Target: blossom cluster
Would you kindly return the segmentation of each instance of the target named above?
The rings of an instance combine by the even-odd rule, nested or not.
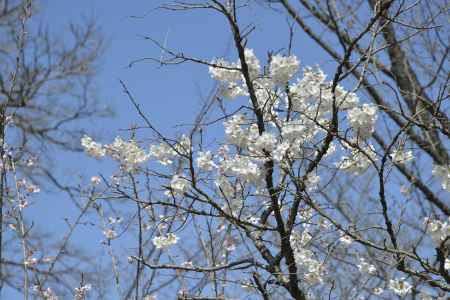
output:
[[[362,137],[366,137],[370,136],[373,132],[375,123],[377,119],[377,112],[378,110],[376,106],[368,104],[363,104],[362,107],[355,107],[348,111],[347,115],[351,126],[356,131],[358,135]]]
[[[437,164],[433,166],[433,168],[432,172],[434,176],[440,177],[441,180],[441,184],[442,188],[450,192],[450,165],[437,165]]]
[[[144,150],[140,148],[135,140],[125,141],[120,138],[121,137],[116,137],[113,143],[103,147],[106,149],[108,155],[120,163],[121,167],[128,172],[134,171],[138,165],[145,162],[149,159],[149,155]]]
[[[138,145],[137,141],[133,139],[126,141],[119,137],[114,138],[113,143],[104,145],[94,141],[90,136],[84,135],[81,140],[81,144],[87,154],[94,157],[99,158],[107,155],[118,162],[123,170],[127,172],[135,172],[141,164],[147,162],[150,158],[154,158],[163,165],[170,165],[177,157],[189,155],[191,148],[190,141],[187,136],[183,135],[175,145],[171,145],[166,142],[161,143],[157,145],[151,145],[149,151],[144,150]],[[93,183],[96,184],[98,180],[94,178]]]
[[[82,300],[86,298],[87,294],[92,288],[93,287],[89,284],[83,284],[79,287],[75,288],[75,295],[74,299],[77,300]]]
[[[357,265],[360,272],[364,274],[374,275],[375,274],[377,270],[375,266],[367,262],[366,261],[364,258],[360,258],[360,263]]]
[[[450,235],[450,216],[446,221],[436,220],[438,219],[425,218],[424,222],[426,226],[427,233],[429,233],[435,244],[439,247],[441,243],[447,239]]]
[[[19,189],[23,189],[28,193],[38,193],[40,192],[40,188],[34,184],[33,184],[29,182],[25,179],[18,179],[16,182],[16,184]]]
[[[90,137],[86,135],[84,135],[81,139],[81,144],[88,155],[98,158],[102,157],[106,154],[106,150],[104,148],[102,144],[96,142]]]
[[[33,286],[33,291],[40,297],[41,297],[46,300],[57,300],[59,299],[51,288],[49,286],[47,289],[43,289],[41,286],[37,285]]]
[[[205,152],[200,151],[196,154],[198,155],[197,160],[197,164],[198,168],[199,168],[206,171],[210,171],[217,167],[213,160],[213,156],[210,150]]]
[[[389,282],[389,288],[396,294],[403,297],[404,296],[408,294],[411,290],[412,289],[412,285],[407,281],[403,278],[398,278],[400,279],[391,279]]]
[[[347,91],[341,86],[337,85],[333,93],[332,83],[326,80],[326,75],[318,68],[305,67],[303,71],[303,77],[289,87],[289,95],[291,99],[291,105],[294,110],[310,116],[311,117],[320,117],[331,111],[333,107],[334,102],[339,109],[346,110],[351,109],[357,106],[359,102],[358,96],[355,93]]]
[[[176,235],[172,233],[167,233],[169,234],[154,237],[152,240],[152,241],[154,245],[157,249],[166,249],[173,245],[177,243],[179,239]]]
[[[149,159],[149,155],[144,150],[140,148],[135,140],[125,141],[119,137],[115,138],[114,142],[108,145],[103,145],[94,141],[91,137],[85,135],[81,140],[81,144],[88,155],[98,158],[105,156],[107,154],[112,158],[120,163],[121,167],[128,172],[135,171],[139,164],[145,162]]]
[[[315,284],[323,282],[324,265],[315,258],[314,254],[308,247],[311,240],[311,236],[306,227],[303,233],[293,232],[290,237],[290,243],[292,248],[294,252],[294,257],[297,264],[301,267],[303,274],[304,279],[307,283],[311,284]]]
[[[320,69],[307,67],[303,72],[303,77],[296,82],[289,85],[287,90],[276,88],[280,83],[287,84],[298,70],[299,64],[298,59],[294,56],[275,55],[271,57],[268,76],[260,72],[260,63],[255,57],[253,51],[246,49],[246,61],[252,74],[252,83],[258,100],[258,104],[264,115],[264,120],[274,126],[261,133],[255,123],[244,114],[240,113],[232,115],[224,122],[225,132],[228,142],[248,151],[247,156],[252,159],[241,161],[244,168],[247,163],[252,167],[256,166],[263,161],[264,155],[270,152],[271,158],[280,162],[286,157],[294,158],[299,157],[306,158],[314,155],[316,151],[304,152],[306,143],[316,144],[315,139],[325,132],[324,128],[328,122],[334,102],[340,110],[347,110],[348,122],[357,136],[366,138],[370,136],[374,129],[378,110],[376,106],[368,104],[358,106],[359,100],[355,93],[347,91],[340,85],[333,87],[331,82],[326,81],[326,77]],[[213,61],[209,69],[211,76],[223,83],[232,83],[232,86],[248,92],[242,76],[240,63],[231,63],[222,59]],[[351,157],[343,157],[339,167],[344,170],[358,174],[368,168],[375,159],[374,151],[368,151],[369,158],[358,150],[353,149]],[[285,119],[280,114],[283,108],[279,104],[284,101],[285,105],[284,109],[292,109],[298,118]],[[326,155],[331,155],[335,149],[333,144]],[[273,128],[278,128],[282,132],[274,132]],[[408,155],[404,160],[410,159]],[[249,176],[255,177],[256,173]]]
[[[413,152],[411,151],[405,151],[402,149],[395,149],[390,156],[393,162],[396,163],[400,163],[402,164],[410,161],[414,159]]]
[[[176,157],[177,153],[175,151],[169,144],[164,142],[157,145],[151,145],[150,148],[149,154],[157,160],[163,165],[169,165],[173,163],[173,158]]]
[[[280,84],[284,84],[289,81],[292,77],[297,71],[299,66],[299,60],[294,56],[290,56],[286,57],[281,55],[275,55],[271,57],[271,59],[269,68],[270,72],[270,77],[273,82]]]
[[[189,181],[179,175],[174,175],[171,180],[170,184],[171,192],[175,195],[183,195],[185,191],[186,192],[190,185]]]

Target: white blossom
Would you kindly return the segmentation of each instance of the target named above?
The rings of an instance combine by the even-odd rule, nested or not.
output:
[[[220,176],[215,180],[215,184],[217,188],[222,195],[223,192],[223,196],[228,199],[230,199],[234,198],[234,191],[235,191],[233,187],[229,181],[225,176]]]
[[[276,110],[277,109],[280,101],[279,96],[273,88],[273,84],[265,78],[261,78],[254,80],[254,85],[255,94],[257,102],[259,109],[263,112],[263,116],[264,120],[268,121],[272,121],[277,115]],[[251,99],[249,99],[250,104],[252,105]]]
[[[168,165],[173,163],[173,159],[177,156],[177,154],[172,147],[165,142],[164,142],[157,145],[151,145],[150,148],[149,154],[150,156],[155,158],[160,164],[164,165]]]
[[[107,152],[111,157],[119,162],[124,170],[128,172],[131,172],[136,170],[139,164],[146,162],[149,158],[149,154],[147,154],[144,150],[140,148],[135,140],[131,140],[127,142],[123,140],[119,137],[116,137],[113,143],[105,146]]]
[[[365,274],[369,274],[372,275],[376,273],[376,267],[373,265],[367,262],[366,262],[364,258],[360,258],[360,263],[357,265],[360,272]]]
[[[154,245],[157,249],[166,249],[173,245],[177,243],[179,239],[176,235],[172,233],[168,233],[167,235],[163,236],[158,236],[153,238],[152,241]]]
[[[377,295],[381,295],[384,291],[384,289],[379,287],[375,287],[377,288],[372,289],[373,294]]]
[[[349,122],[357,134],[362,137],[368,137],[373,133],[376,120],[377,120],[377,114],[378,110],[376,106],[364,103],[362,107],[356,107],[348,111],[347,115],[348,115]]]
[[[97,185],[101,183],[101,178],[98,176],[92,176],[90,180],[93,185]]]
[[[264,174],[263,173],[262,169],[255,161],[248,157],[239,155],[235,155],[233,158],[221,161],[220,167],[224,173],[234,176],[236,176],[246,181],[256,184],[260,183]]]
[[[390,156],[391,158],[394,163],[405,163],[414,159],[414,157],[412,151],[405,151],[402,149],[395,149]]]
[[[442,188],[450,192],[450,165],[444,166],[446,165],[439,165],[435,164],[433,167],[432,174],[437,177],[441,177],[440,178],[442,182],[441,183]]]
[[[241,79],[241,73],[238,68],[238,65],[235,63],[230,63],[222,59],[216,59],[218,60],[214,60],[210,63],[215,65],[218,67],[212,66],[209,67],[209,72],[212,78],[213,78],[220,81],[231,82],[237,81]]]
[[[449,236],[450,236],[450,217],[446,220],[448,221],[434,220],[430,218],[425,218],[424,223],[426,224],[427,228],[427,233],[429,233],[435,244],[438,246]]]
[[[117,234],[115,230],[111,229],[107,229],[103,231],[103,235],[109,240],[115,239],[117,236]]]
[[[242,114],[236,114],[231,117],[231,118],[224,122],[225,132],[226,135],[229,141],[229,142],[241,147],[246,145],[248,139],[247,138],[247,132],[248,131],[241,127],[246,123],[245,116]]]
[[[311,138],[317,133],[315,130],[315,126],[312,124],[306,124],[302,121],[298,120],[294,120],[289,122],[285,122],[282,127],[282,135],[283,139],[285,139],[291,141],[291,142],[297,140],[307,140]]]
[[[181,266],[187,268],[194,268],[194,265],[192,261],[186,261],[182,263]]]
[[[289,56],[275,55],[271,57],[269,69],[271,78],[273,82],[277,84],[281,84],[285,83],[291,79],[293,75],[297,72],[299,66],[299,62],[296,56]]]
[[[246,48],[244,51],[245,60],[248,67],[249,73],[251,79],[254,79],[258,77],[260,72],[260,63],[258,59],[254,53],[253,49]]]
[[[275,161],[281,162],[286,154],[286,153],[290,146],[289,142],[285,141],[281,143],[277,145],[277,146],[272,152],[272,156]]]
[[[236,82],[229,82],[229,83],[221,85],[220,89],[219,89],[221,94],[224,98],[233,99],[240,96],[245,96],[249,95],[247,90],[243,85],[235,83]]]
[[[35,266],[38,262],[37,258],[33,257],[28,257],[28,258],[24,260],[24,265],[28,267],[33,266]]]
[[[313,191],[317,189],[320,182],[320,177],[317,175],[310,173],[307,177],[305,181],[305,185],[308,191]]]
[[[25,189],[27,193],[38,193],[40,192],[40,188],[37,186],[31,183],[30,183],[25,179],[18,179],[16,182],[18,188],[23,188]]]
[[[180,175],[174,175],[171,180],[170,185],[172,192],[176,195],[183,195],[189,188],[190,184],[188,180],[184,178]]]
[[[197,166],[201,169],[208,171],[209,171],[213,170],[216,166],[214,162],[213,161],[213,156],[210,150],[205,152],[199,151],[198,153],[197,162]]]
[[[273,133],[263,132],[262,134],[257,137],[255,141],[252,145],[255,149],[262,151],[262,150],[271,151],[275,148],[277,144],[277,140]]]
[[[340,242],[346,246],[348,246],[352,244],[353,242],[353,238],[346,234],[342,236],[339,239]]]
[[[22,198],[18,200],[20,201],[19,202],[18,207],[22,210],[28,207],[29,203],[29,202]]]
[[[39,297],[41,297],[46,300],[58,300],[59,298],[54,294],[53,290],[49,287],[46,289],[40,288],[42,287],[38,285],[34,285],[33,288],[34,292],[38,294]]]
[[[411,284],[407,282],[404,278],[399,278],[401,279],[391,279],[389,282],[389,288],[396,294],[400,296],[404,296],[408,294],[411,290],[412,288]]]
[[[336,96],[336,101],[339,108],[343,110],[347,109],[351,109],[357,106],[359,102],[359,98],[355,93],[346,91],[342,86],[338,85],[335,92]],[[331,93],[331,88],[330,91]]]
[[[226,82],[234,82],[242,80],[241,63],[239,62],[232,63],[220,58],[221,59],[216,59],[211,62],[211,64],[216,66],[209,66],[209,72],[211,77],[219,81]],[[255,55],[253,50],[246,48],[244,52],[245,61],[248,67],[249,74],[252,80],[258,77],[260,70],[260,65],[259,61]]]
[[[256,225],[260,223],[260,218],[258,217],[252,216],[248,216],[246,220],[248,222],[252,224]]]
[[[321,100],[324,95],[323,91],[326,86],[325,82],[326,76],[321,70],[317,68],[315,69],[308,67],[303,70],[303,76],[301,80],[300,80],[289,88],[291,95],[293,109],[299,111],[304,108],[306,104],[311,103],[317,103]]]
[[[40,188],[37,186],[33,184],[29,184],[27,187],[27,192],[30,193],[38,193],[40,192]]]
[[[293,109],[297,111],[310,112],[310,116],[313,117],[317,114],[321,115],[332,110],[332,105],[335,98],[337,106],[341,109],[347,109],[354,108],[359,102],[358,96],[354,93],[346,91],[342,86],[337,86],[334,93],[332,93],[332,83],[326,81],[326,75],[318,68],[306,67],[303,71],[303,77],[289,88],[291,95]]]
[[[334,225],[327,219],[322,219],[320,220],[318,226],[319,224],[320,228],[325,230],[329,229]]]
[[[176,143],[174,147],[177,152],[181,155],[188,156],[191,152],[191,141],[189,137],[187,135],[183,134],[180,138],[178,142]]]
[[[81,139],[81,144],[87,154],[96,158],[98,158],[102,157],[106,154],[106,150],[104,149],[102,144],[96,142],[90,137],[86,135],[84,135]]]
[[[294,252],[294,258],[296,262],[301,268],[303,271],[303,276],[305,281],[310,284],[315,284],[323,282],[323,275],[324,269],[323,264],[314,258],[314,254],[311,250],[307,249],[308,245],[312,238],[310,234],[305,230],[300,234],[294,231],[290,237],[290,243],[292,248]]]
[[[85,299],[86,296],[89,291],[91,290],[92,286],[89,284],[83,284],[82,286],[75,288],[75,300],[81,300]]]

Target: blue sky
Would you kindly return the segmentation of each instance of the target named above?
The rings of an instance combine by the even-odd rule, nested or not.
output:
[[[81,22],[85,19],[94,18],[104,34],[107,44],[106,51],[100,62],[99,75],[96,80],[96,88],[100,102],[113,108],[117,114],[114,119],[97,122],[86,122],[86,131],[102,136],[102,142],[110,142],[116,135],[125,133],[121,129],[129,128],[133,124],[142,124],[120,86],[119,79],[125,82],[154,125],[165,134],[173,135],[181,132],[173,125],[191,122],[202,103],[201,95],[206,96],[214,84],[205,66],[186,64],[161,68],[156,64],[149,62],[136,63],[132,68],[128,67],[131,61],[146,57],[161,57],[161,51],[142,36],[148,36],[162,42],[166,40],[167,47],[191,56],[208,60],[225,55],[234,60],[236,56],[233,51],[227,51],[231,36],[224,18],[211,11],[169,12],[155,9],[162,1],[131,1],[81,0],[74,1],[62,0],[45,0],[37,2],[41,11],[34,17],[36,21],[46,24],[54,35],[63,38],[67,35],[68,24]],[[261,61],[267,56],[267,52],[272,50],[276,51],[286,47],[288,40],[288,23],[283,15],[263,9],[246,9],[241,18],[241,25],[248,25],[250,19],[256,27],[249,40],[249,47],[254,49]],[[43,193],[37,199],[30,212],[29,219],[33,220],[38,228],[55,233],[62,237],[65,232],[65,217],[74,218],[78,213],[65,195]],[[106,176],[111,169],[105,164],[98,163],[82,155],[72,155],[57,153],[58,171],[68,180],[78,180],[78,174],[89,177],[102,171]],[[318,64],[326,71],[332,70],[333,64],[316,45],[297,29],[294,41],[294,52],[300,60],[303,66]],[[100,240],[102,235],[94,229],[80,229],[74,237],[75,243],[101,251]],[[2,296],[7,300],[18,296],[5,289]]]

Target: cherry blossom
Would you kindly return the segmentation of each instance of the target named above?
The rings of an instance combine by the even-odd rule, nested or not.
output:
[[[407,282],[404,278],[400,278],[398,279],[391,279],[389,282],[389,288],[396,294],[400,296],[404,296],[408,294],[411,290],[412,288],[411,284]]]
[[[135,171],[139,164],[146,162],[150,158],[149,154],[139,147],[135,140],[125,141],[120,137],[116,137],[113,143],[105,146],[108,155],[119,162],[124,169],[129,172],[131,171]]]
[[[287,56],[287,57],[279,55],[272,55],[269,68],[270,72],[270,76],[273,82],[276,83],[281,84],[285,83],[292,78],[293,75],[297,72],[299,65],[298,59],[294,56]]]
[[[362,137],[368,137],[373,133],[376,120],[377,120],[377,114],[378,110],[376,106],[369,104],[363,104],[362,107],[356,107],[348,111],[347,113],[350,124],[358,135]]]
[[[213,156],[211,152],[212,151],[201,152],[200,150],[198,153],[197,162],[197,166],[201,169],[208,171],[209,171],[213,170],[216,166],[216,165],[213,161]]]
[[[153,238],[152,241],[156,248],[159,249],[166,249],[173,245],[177,243],[179,239],[176,235],[172,233],[168,233],[167,235],[158,236]]]
[[[442,188],[450,192],[450,165],[444,166],[446,165],[439,165],[435,164],[432,171],[433,175],[440,178]]]
[[[90,137],[86,135],[84,135],[81,140],[81,144],[85,150],[87,154],[96,158],[98,158],[102,157],[106,154],[106,150],[104,149],[102,144],[96,142]]]
[[[180,175],[174,175],[171,180],[170,185],[171,191],[172,191],[174,195],[183,195],[188,189],[190,185],[189,181]]]
[[[414,159],[414,157],[412,151],[405,151],[402,149],[395,149],[391,155],[390,155],[393,162],[396,163],[405,163],[410,161]]]

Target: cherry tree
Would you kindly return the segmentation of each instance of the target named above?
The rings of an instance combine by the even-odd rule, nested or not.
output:
[[[210,0],[169,3],[160,7],[159,13],[212,13],[227,27],[232,37],[232,54],[226,58],[215,52],[205,59],[177,51],[150,37],[146,37],[163,55],[144,58],[130,65],[148,60],[160,67],[198,65],[217,85],[212,95],[179,135],[167,135],[153,124],[151,112],[145,112],[124,80],[119,82],[140,123],[107,142],[63,125],[100,112],[88,103],[87,93],[75,94],[80,106],[67,106],[59,115],[48,114],[54,98],[41,96],[57,90],[59,97],[69,92],[79,77],[87,80],[77,87],[86,92],[91,74],[84,69],[92,66],[100,48],[93,27],[73,31],[77,44],[72,48],[53,52],[47,34],[38,34],[31,47],[25,31],[32,7],[28,0],[11,7],[6,0],[0,16],[0,26],[13,29],[14,51],[7,51],[2,73],[11,74],[9,81],[2,79],[2,165],[1,195],[2,237],[8,237],[8,242],[0,241],[2,282],[16,288],[26,298],[67,299],[69,290],[75,299],[169,299],[446,299],[450,291],[450,180],[448,102],[448,31],[445,1],[341,0],[317,1],[260,0],[254,1]],[[33,170],[34,161],[28,156],[38,151],[39,142],[72,150],[82,149],[93,160],[105,160],[115,167],[111,173],[92,174],[91,181],[77,190],[78,218],[68,222],[68,232],[51,252],[26,219],[24,211],[39,188],[35,178],[43,178],[59,185],[41,163],[36,174]],[[263,49],[267,56],[257,56],[261,51],[251,48],[255,26],[246,9],[270,11],[288,19],[284,49]],[[102,241],[108,261],[106,272],[99,257],[83,256],[70,248],[71,237],[80,224],[96,225],[103,237]],[[301,53],[295,53],[296,33],[300,29],[335,61],[332,69],[304,64]],[[89,267],[79,264],[85,258]],[[84,44],[87,52],[77,50]]]
[[[97,159],[109,159],[117,164],[117,173],[92,177],[93,188],[88,200],[101,220],[117,293],[121,298],[154,299],[446,299],[450,290],[449,234],[450,230],[450,174],[448,154],[448,37],[441,23],[445,6],[437,1],[355,1],[310,1],[299,1],[319,24],[330,30],[324,35],[306,23],[307,18],[289,1],[211,1],[201,2],[177,2],[163,6],[163,10],[188,12],[195,10],[214,12],[227,25],[233,38],[234,59],[219,58],[199,58],[178,52],[151,38],[146,38],[165,53],[159,58],[144,58],[164,66],[192,63],[201,65],[217,83],[217,91],[199,112],[192,127],[180,136],[166,137],[151,123],[151,115],[143,111],[124,81],[120,83],[143,125],[131,130],[131,136],[121,136],[106,144],[85,135],[80,141],[86,153]],[[261,5],[289,16],[291,21],[289,46],[279,51],[267,50],[267,58],[257,57],[251,47],[252,31],[251,20],[240,19],[241,10]],[[318,66],[303,65],[301,55],[292,52],[294,29],[297,25],[337,61],[334,73],[327,74]],[[120,239],[127,239],[133,246],[115,249]],[[334,37],[339,47],[324,41]],[[432,44],[416,42],[417,35]],[[126,254],[129,266],[121,264]],[[431,57],[418,57],[423,51]]]

